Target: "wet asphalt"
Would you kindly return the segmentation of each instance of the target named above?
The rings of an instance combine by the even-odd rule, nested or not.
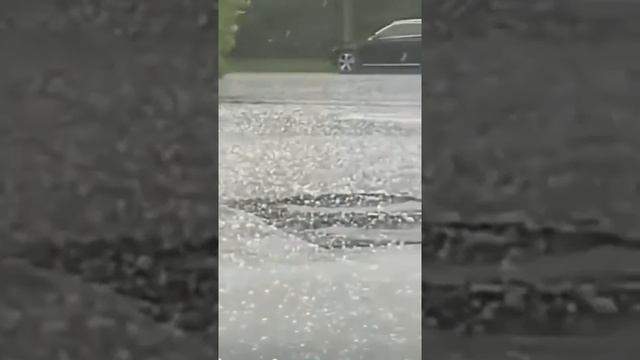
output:
[[[331,74],[229,74],[220,83],[219,128],[220,259],[219,288],[219,338],[221,359],[382,359],[421,359],[421,267],[419,246],[379,248],[320,250],[304,241],[291,229],[271,227],[260,218],[229,206],[230,202],[241,199],[264,198],[276,199],[301,194],[380,192],[421,197],[420,167],[421,137],[420,97],[421,80],[418,75],[369,75],[343,76]]]

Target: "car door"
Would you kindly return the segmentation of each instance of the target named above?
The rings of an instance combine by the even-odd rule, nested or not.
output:
[[[421,36],[409,35],[401,35],[386,39],[389,44],[387,48],[388,62],[389,66],[402,67],[414,67],[419,66],[421,55],[420,51],[421,45]]]
[[[403,48],[402,52],[405,59],[404,63],[408,66],[413,66],[420,67],[422,55],[421,50],[421,35],[413,35],[411,36],[407,36],[404,40]]]
[[[381,67],[395,65],[401,60],[402,54],[402,50],[404,47],[402,40],[394,37],[385,37],[383,38],[375,38],[370,40],[363,44],[360,50],[360,64],[364,67]]]

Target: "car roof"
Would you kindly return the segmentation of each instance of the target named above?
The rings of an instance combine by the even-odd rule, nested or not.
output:
[[[418,18],[414,18],[412,19],[404,19],[393,21],[392,24],[413,23],[419,23],[421,24],[422,19]]]

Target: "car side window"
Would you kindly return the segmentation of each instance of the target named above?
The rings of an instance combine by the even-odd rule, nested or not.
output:
[[[422,27],[420,23],[408,23],[406,24],[395,24],[381,30],[377,33],[377,37],[381,38],[401,36],[410,36],[421,35]]]

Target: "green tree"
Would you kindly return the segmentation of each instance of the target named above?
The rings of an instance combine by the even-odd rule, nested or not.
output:
[[[231,51],[235,45],[235,38],[238,28],[238,19],[239,17],[249,5],[250,1],[248,0],[220,0],[219,3],[218,39],[219,49],[219,56],[218,60],[219,66],[219,76],[224,75],[225,69],[224,59]]]

